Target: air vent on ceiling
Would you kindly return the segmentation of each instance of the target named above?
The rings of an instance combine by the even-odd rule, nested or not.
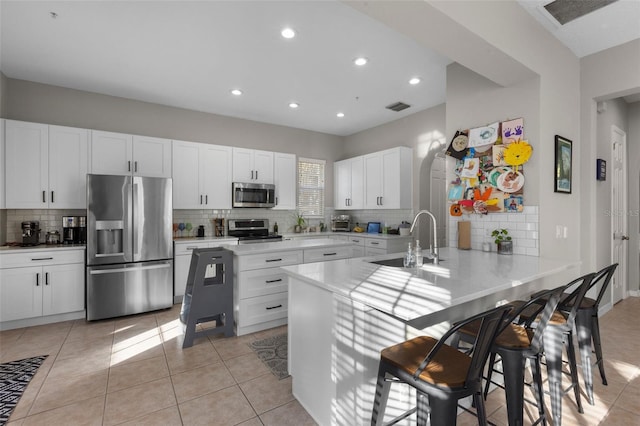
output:
[[[411,106],[402,102],[397,102],[384,107],[386,108],[397,112],[401,111],[410,107]]]
[[[545,5],[544,8],[562,25],[572,21],[594,11],[617,1],[618,0],[555,0]]]

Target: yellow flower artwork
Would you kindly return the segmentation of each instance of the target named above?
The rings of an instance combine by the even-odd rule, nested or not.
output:
[[[504,161],[508,164],[514,166],[518,166],[526,163],[529,159],[532,153],[532,148],[530,144],[525,141],[517,141],[510,144],[505,148],[504,153]]]

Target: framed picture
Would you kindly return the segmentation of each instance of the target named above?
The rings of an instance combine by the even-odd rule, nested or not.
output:
[[[572,186],[572,141],[558,135],[555,135],[555,146],[554,191],[557,192],[570,194]]]

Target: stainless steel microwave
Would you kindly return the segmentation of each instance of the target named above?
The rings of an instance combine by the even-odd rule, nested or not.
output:
[[[232,185],[232,206],[235,208],[271,208],[275,206],[275,185],[271,184],[241,183],[235,182]]]

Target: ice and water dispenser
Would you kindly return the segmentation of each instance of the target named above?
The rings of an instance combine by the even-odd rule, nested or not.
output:
[[[124,226],[123,221],[104,221],[96,220],[96,226],[97,238],[96,257],[101,257],[115,255],[120,255],[124,254],[123,240]]]

